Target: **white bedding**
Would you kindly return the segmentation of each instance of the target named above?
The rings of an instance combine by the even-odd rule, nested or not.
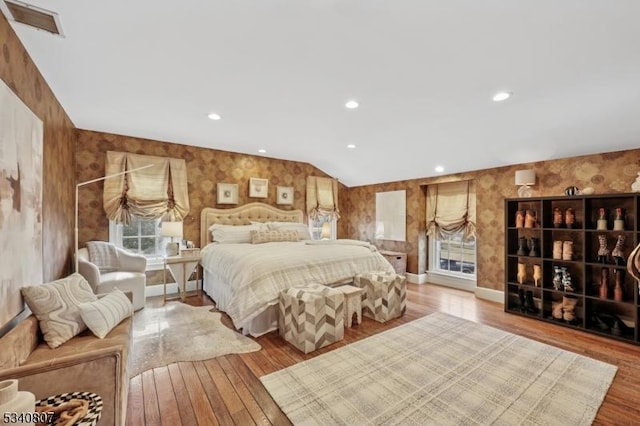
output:
[[[272,305],[277,304],[279,294],[282,290],[293,286],[310,283],[318,283],[328,285],[352,280],[356,274],[373,270],[394,272],[393,266],[370,244],[349,244],[338,240],[334,243],[307,244],[303,241],[297,242],[276,242],[260,244],[228,244],[210,243],[201,250],[203,268],[227,285],[224,310],[231,318],[237,329],[245,327],[257,316]]]

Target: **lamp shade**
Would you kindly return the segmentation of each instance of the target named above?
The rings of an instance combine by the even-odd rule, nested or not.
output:
[[[182,237],[183,233],[183,222],[162,222],[161,227],[161,235],[165,237]]]
[[[536,180],[536,172],[532,169],[525,170],[520,170],[516,171],[515,176],[515,185],[534,185]]]

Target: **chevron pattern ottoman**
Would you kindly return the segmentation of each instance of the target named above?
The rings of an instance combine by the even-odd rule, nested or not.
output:
[[[377,272],[375,271],[356,275],[354,281],[354,285],[363,289],[362,302],[363,315],[373,319],[379,322],[385,322],[390,319],[402,316],[406,310],[406,280],[405,276],[387,272]]]
[[[318,284],[308,284],[308,285],[290,288],[280,293],[278,318],[279,334],[288,342],[304,353],[308,353],[343,339],[344,335],[344,296],[341,291]]]

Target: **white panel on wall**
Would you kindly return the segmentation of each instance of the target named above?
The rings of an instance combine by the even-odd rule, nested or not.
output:
[[[375,239],[383,240],[406,241],[406,190],[382,192],[376,193],[376,220]]]

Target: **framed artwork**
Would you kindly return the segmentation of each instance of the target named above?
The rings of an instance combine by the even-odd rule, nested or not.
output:
[[[293,187],[289,187],[277,186],[277,204],[282,205],[292,205],[293,203],[294,194]]]
[[[217,183],[217,204],[238,204],[238,184],[222,183]]]
[[[249,189],[249,197],[258,198],[267,198],[268,194],[268,179],[254,178],[250,178]]]

